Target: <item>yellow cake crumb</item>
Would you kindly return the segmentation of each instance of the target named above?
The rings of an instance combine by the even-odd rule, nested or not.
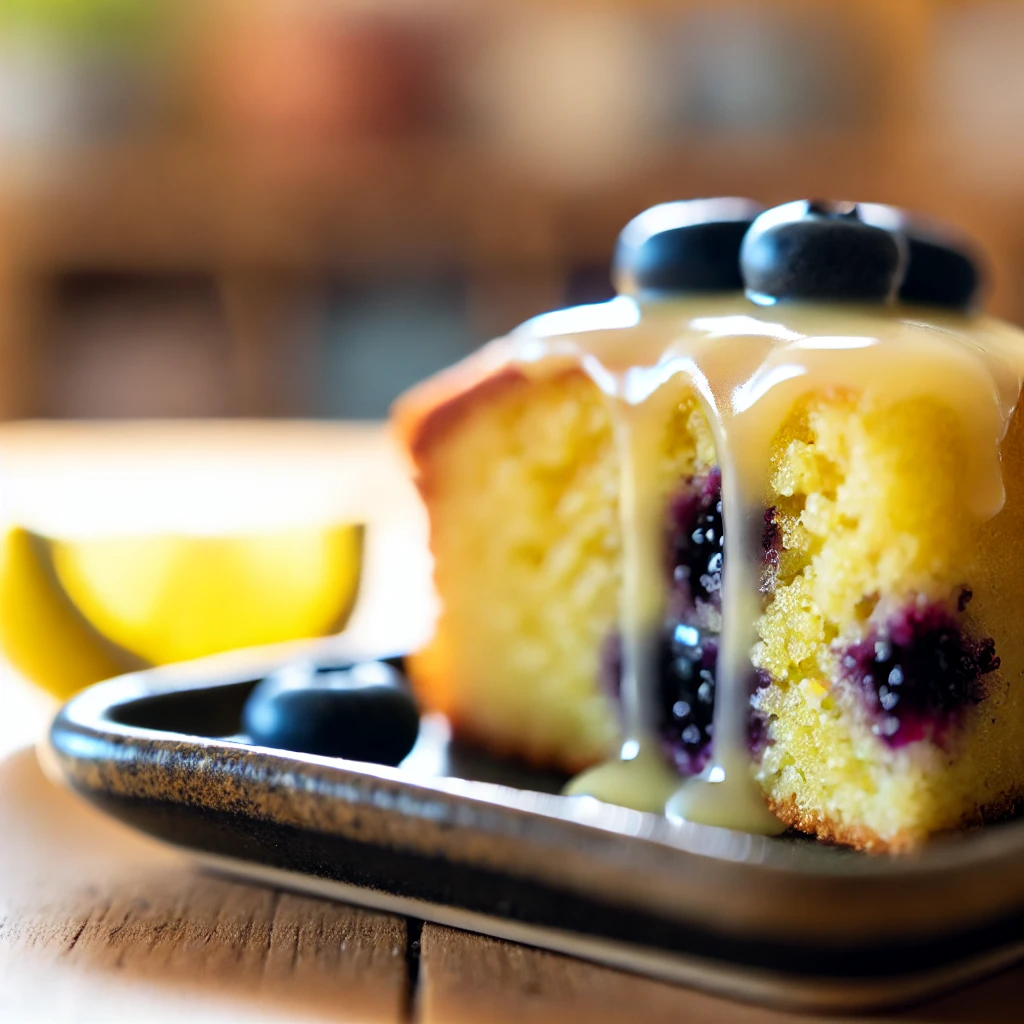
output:
[[[910,850],[930,834],[1007,813],[1024,787],[1024,691],[1014,684],[1024,672],[1024,634],[1016,614],[1024,601],[1024,429],[1017,415],[1001,448],[1007,497],[1004,509],[986,524],[972,520],[963,469],[967,454],[955,414],[937,401],[922,399],[881,406],[854,392],[836,390],[806,397],[795,406],[773,443],[768,490],[763,499],[778,529],[774,585],[765,597],[752,661],[772,680],[755,697],[768,722],[769,741],[756,773],[770,807],[787,822],[813,834],[873,850]],[[534,379],[514,371],[453,393],[419,424],[414,446],[419,484],[430,511],[435,574],[443,605],[434,640],[410,664],[421,701],[448,714],[459,733],[501,752],[575,772],[614,750],[620,724],[602,681],[602,653],[617,630],[621,569],[618,460],[607,398],[583,373],[573,371]],[[961,619],[973,636],[993,638],[1001,667],[985,675],[986,699],[966,707],[944,743],[924,741],[893,747],[884,742],[836,663],[840,651],[900,610],[922,603],[954,609],[967,591],[974,594]],[[712,436],[695,394],[680,381],[677,400],[666,423],[659,471],[665,496],[685,477],[706,473],[716,462]]]

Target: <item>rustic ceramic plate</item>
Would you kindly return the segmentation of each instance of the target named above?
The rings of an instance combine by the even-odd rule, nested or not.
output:
[[[659,817],[556,794],[562,779],[466,754],[449,743],[444,721],[426,718],[416,747],[398,769],[254,747],[238,734],[240,710],[253,682],[285,659],[280,651],[217,658],[124,676],[86,691],[64,707],[53,724],[44,759],[79,793],[111,815],[236,875],[539,946],[748,1000],[805,1008],[867,1008],[913,1000],[1024,958],[1024,820],[936,842],[915,858],[869,857],[795,838],[765,839],[697,825],[675,825]]]

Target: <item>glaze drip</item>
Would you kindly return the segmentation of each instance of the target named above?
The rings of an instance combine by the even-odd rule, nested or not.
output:
[[[692,820],[755,832],[779,832],[780,824],[768,811],[751,771],[750,696],[758,681],[750,662],[764,590],[770,586],[778,539],[765,510],[771,443],[794,404],[805,395],[842,389],[887,405],[921,397],[934,398],[955,413],[965,438],[964,500],[979,523],[997,514],[1004,500],[998,450],[1017,402],[1024,373],[1024,350],[1017,330],[985,316],[929,310],[927,323],[910,307],[829,303],[759,306],[740,296],[716,295],[643,304],[622,296],[605,304],[539,317],[488,348],[480,358],[487,370],[511,363],[527,374],[545,375],[574,365],[582,368],[606,394],[613,415],[621,472],[620,492],[623,552],[621,693],[625,740],[620,758],[578,776],[568,790]],[[655,460],[672,390],[664,384],[681,378],[698,394],[714,436],[721,476],[723,523],[729,546],[718,591],[721,601],[711,755],[698,778],[682,783],[657,747],[658,659],[667,607],[676,597],[664,571],[663,532],[667,497],[656,484]],[[699,595],[690,572],[686,582],[692,594],[708,600],[716,580]]]

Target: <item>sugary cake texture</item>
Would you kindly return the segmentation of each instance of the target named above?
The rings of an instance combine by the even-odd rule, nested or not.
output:
[[[995,519],[979,526],[966,511],[963,440],[953,415],[934,401],[916,400],[881,409],[852,395],[808,401],[793,411],[774,447],[769,516],[776,529],[765,580],[768,596],[753,660],[772,680],[754,699],[769,721],[769,740],[757,775],[776,811],[787,822],[817,834],[871,848],[910,848],[930,833],[1004,814],[1024,787],[1024,699],[1016,682],[1024,669],[1017,611],[1024,596],[1019,569],[1024,550],[1024,496],[1021,492],[1021,426],[1016,417],[1002,450],[1007,502]]]
[[[765,515],[759,641],[752,653],[751,751],[767,802],[785,822],[806,831],[869,849],[905,849],[934,832],[1004,814],[1024,787],[1024,693],[1009,684],[1024,672],[1024,647],[1015,609],[1024,606],[1024,451],[1018,417],[1002,447],[1008,501],[996,519],[979,526],[966,511],[963,439],[955,416],[930,398],[879,407],[854,392],[835,392],[801,399],[773,443]],[[606,396],[580,371],[533,378],[510,371],[419,416],[411,442],[421,488],[430,511],[436,580],[443,608],[434,639],[411,664],[420,699],[448,714],[458,733],[499,752],[574,771],[610,755],[620,739],[616,705],[619,598],[622,572],[618,458]],[[657,462],[664,496],[667,617],[659,648],[658,735],[667,760],[683,776],[701,771],[709,757],[723,558],[720,478],[710,429],[692,390],[670,382],[678,390]]]
[[[618,623],[621,565],[618,464],[608,403],[590,379],[577,370],[534,381],[513,373],[460,397],[435,420],[422,423],[413,446],[420,487],[429,508],[436,584],[443,606],[432,643],[412,660],[412,674],[423,700],[447,714],[460,734],[531,761],[577,771],[613,752],[620,728],[608,679]],[[715,459],[710,431],[693,395],[687,393],[666,423],[660,470],[666,497],[680,479],[708,469]]]
[[[461,735],[540,763],[558,763],[573,771],[607,754],[617,731],[614,715],[598,685],[600,649],[616,620],[620,578],[616,472],[610,419],[596,389],[581,376],[563,376],[533,384],[511,374],[495,389],[464,399],[440,426],[429,427],[417,445],[420,485],[429,507],[436,585],[443,602],[433,642],[413,660],[411,669],[423,701],[445,712]]]

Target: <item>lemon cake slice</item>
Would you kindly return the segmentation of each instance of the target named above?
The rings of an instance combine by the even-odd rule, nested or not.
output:
[[[761,214],[746,200],[709,200],[654,208],[626,227],[617,256],[618,299],[541,316],[400,399],[394,417],[430,515],[440,613],[433,639],[410,666],[421,701],[448,714],[457,733],[498,752],[580,773],[568,790],[696,821],[767,833],[790,827],[869,850],[909,850],[934,833],[1005,816],[1024,792],[1024,633],[1016,622],[1024,601],[1024,439],[1017,409],[1024,367],[1024,335],[972,309],[979,276],[968,255],[894,210],[853,204],[793,203]]]

